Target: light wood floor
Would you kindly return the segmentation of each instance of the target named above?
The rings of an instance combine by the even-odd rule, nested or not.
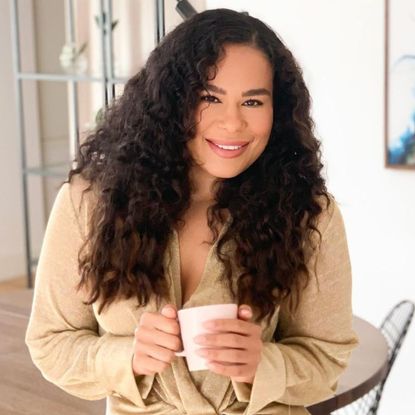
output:
[[[0,281],[0,292],[14,291],[27,288],[26,287],[26,277],[24,276],[20,276],[22,277],[18,277],[4,281]]]

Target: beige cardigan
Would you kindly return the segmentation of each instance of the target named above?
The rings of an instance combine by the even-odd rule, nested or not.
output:
[[[310,261],[310,267],[320,284],[314,277],[304,291],[301,304],[296,315],[290,315],[283,305],[275,310],[270,325],[262,322],[264,348],[253,385],[234,382],[227,377],[208,371],[189,372],[184,358],[179,357],[161,374],[136,378],[132,372],[133,332],[143,311],[158,311],[154,299],[145,307],[135,310],[136,299],[118,301],[100,315],[96,314],[99,303],[86,307],[81,301],[87,297],[73,289],[79,280],[77,265],[77,253],[87,231],[87,223],[92,203],[90,193],[86,193],[81,201],[81,192],[87,183],[76,177],[71,184],[64,184],[57,195],[48,223],[37,270],[33,306],[25,340],[33,361],[46,379],[71,394],[84,399],[95,400],[107,397],[107,415],[148,414],[191,414],[195,415],[224,414],[228,415],[247,414],[301,415],[309,413],[304,407],[332,396],[336,388],[337,379],[346,367],[351,353],[359,342],[352,328],[351,289],[351,268],[342,216],[335,202],[320,216],[319,227],[324,237],[320,250]],[[218,278],[222,266],[211,248],[200,285],[183,308],[209,304],[234,302],[229,289]],[[170,298],[163,303],[181,304],[181,288],[179,270],[179,248],[177,234],[174,232],[164,259],[166,275],[170,283]],[[272,338],[277,326],[282,338],[277,342]]]

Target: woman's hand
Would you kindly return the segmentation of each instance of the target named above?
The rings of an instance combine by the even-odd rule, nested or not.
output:
[[[132,365],[135,375],[150,375],[164,371],[175,358],[175,351],[182,351],[182,343],[180,337],[180,329],[178,321],[176,319],[177,315],[177,311],[174,305],[169,304],[163,307],[160,313],[146,312],[142,314],[139,324],[135,331],[134,346],[134,353]]]
[[[216,333],[202,335],[195,338],[196,343],[202,346],[197,352],[200,356],[207,358],[209,369],[214,372],[228,377],[238,382],[253,383],[256,371],[261,358],[263,343],[261,338],[262,330],[259,325],[249,322],[252,316],[252,312],[250,306],[243,305],[238,308],[238,319],[232,319],[212,320],[204,324],[204,327]]]

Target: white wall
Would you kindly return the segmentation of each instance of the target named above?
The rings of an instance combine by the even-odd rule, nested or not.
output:
[[[414,259],[415,237],[415,171],[393,170],[383,168],[384,118],[384,1],[378,0],[284,0],[264,1],[207,0],[207,8],[226,7],[240,11],[245,10],[269,24],[283,39],[302,65],[305,78],[313,98],[313,112],[318,134],[322,141],[329,189],[336,197],[342,210],[347,230],[354,277],[353,296],[354,313],[377,325],[394,304],[405,298],[415,300],[415,264]],[[415,409],[415,397],[412,380],[415,367],[415,325],[414,322],[386,385],[379,415],[412,413]]]

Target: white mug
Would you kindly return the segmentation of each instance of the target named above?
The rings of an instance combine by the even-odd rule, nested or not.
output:
[[[176,356],[185,357],[186,359],[189,371],[208,370],[206,363],[206,358],[199,356],[195,351],[205,346],[195,343],[193,339],[197,336],[203,334],[212,332],[203,327],[203,323],[208,320],[225,319],[237,319],[238,305],[236,304],[215,304],[204,306],[194,307],[178,310],[178,316],[181,332],[181,337],[184,351],[180,352],[175,352]]]

